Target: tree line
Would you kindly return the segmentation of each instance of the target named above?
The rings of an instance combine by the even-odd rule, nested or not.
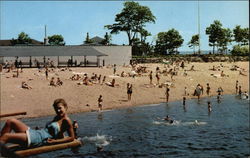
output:
[[[138,2],[128,1],[124,3],[124,7],[120,13],[116,14],[115,19],[115,24],[105,25],[104,28],[110,30],[110,34],[106,33],[104,36],[104,40],[100,44],[107,45],[113,44],[111,42],[111,35],[118,34],[121,32],[125,32],[127,36],[128,40],[128,45],[132,45],[132,51],[133,55],[158,55],[179,54],[178,50],[183,44],[184,40],[180,34],[179,31],[173,28],[168,30],[165,32],[159,32],[156,37],[156,41],[155,45],[146,41],[147,37],[152,35],[148,30],[145,29],[147,23],[155,23],[156,18],[151,11],[149,7],[140,5]],[[233,41],[237,43],[230,52],[234,55],[249,55],[249,28],[242,28],[238,24],[232,31],[228,28],[224,28],[219,20],[215,20],[211,25],[206,28],[205,32],[208,36],[209,44],[212,48],[212,53],[218,52],[223,54],[228,52],[228,47]],[[48,37],[50,45],[65,45],[64,39],[62,35],[53,35]],[[199,45],[199,34],[193,35],[187,45],[192,49],[193,49],[194,53],[202,53],[195,50]],[[28,35],[23,32],[18,35],[18,37],[16,40],[12,40],[13,44],[22,44],[29,43],[30,39]],[[94,43],[89,37],[88,33],[83,43],[88,44]]]

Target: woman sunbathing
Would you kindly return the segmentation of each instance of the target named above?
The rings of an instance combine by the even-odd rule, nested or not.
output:
[[[0,141],[1,144],[12,143],[16,143],[22,146],[27,147],[36,147],[48,144],[55,144],[68,142],[73,141],[75,137],[73,127],[70,119],[67,115],[66,112],[68,108],[67,104],[64,99],[56,99],[53,104],[53,105],[56,115],[52,121],[46,124],[46,128],[38,130],[34,130],[32,129],[22,122],[16,119],[11,119],[7,120],[1,132]],[[64,132],[68,132],[68,137],[64,137]],[[14,133],[11,132],[14,131]]]
[[[248,75],[244,74],[240,69],[239,74],[240,75],[246,76]]]
[[[23,81],[22,84],[22,88],[27,89],[32,89],[32,87],[27,84],[27,83]]]

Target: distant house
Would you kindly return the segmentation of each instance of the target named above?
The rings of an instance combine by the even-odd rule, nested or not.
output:
[[[96,36],[92,38],[89,40],[93,41],[93,44],[102,44],[103,40],[106,40],[100,37]]]
[[[13,46],[12,39],[8,39],[10,40],[0,40],[0,46]],[[39,46],[44,45],[44,43],[36,40],[35,39],[31,39],[31,43],[27,44],[30,45],[39,45],[37,46],[41,45]],[[20,45],[19,43],[18,45]]]
[[[100,46],[105,44],[101,43],[104,41],[102,40],[106,40],[98,36],[96,36],[90,39],[92,42],[92,43],[85,44],[87,43],[81,44],[81,45],[85,46],[88,45],[88,46],[91,45],[95,45],[95,46],[99,45]]]

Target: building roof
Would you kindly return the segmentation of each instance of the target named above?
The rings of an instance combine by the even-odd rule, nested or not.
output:
[[[39,56],[106,56],[108,55],[104,54],[101,52],[90,46],[0,46],[0,56],[5,57],[16,57],[16,56],[20,57]]]
[[[104,39],[98,36],[96,36],[90,39],[90,40],[94,42],[92,43],[96,43],[100,44]]]
[[[0,40],[0,46],[12,46],[12,42],[11,44],[12,39],[8,39],[10,40]],[[38,41],[34,39],[31,39],[31,43],[27,45],[44,45],[43,42]]]

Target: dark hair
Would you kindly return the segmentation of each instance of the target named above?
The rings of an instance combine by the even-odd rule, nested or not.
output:
[[[208,101],[207,103],[210,104],[212,102]]]
[[[68,106],[65,100],[61,98],[57,99],[56,99],[53,104],[54,109],[59,103],[62,103],[65,108],[66,108],[67,110]]]

